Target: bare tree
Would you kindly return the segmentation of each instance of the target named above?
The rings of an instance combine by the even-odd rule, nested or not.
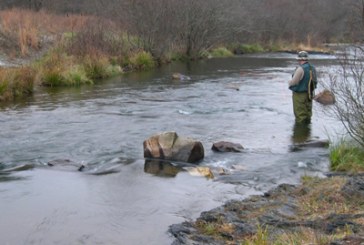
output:
[[[140,47],[149,52],[159,60],[168,50],[175,37],[173,34],[175,29],[174,27],[175,23],[174,20],[177,10],[174,6],[174,0],[152,0],[148,1],[140,0],[127,0],[119,6],[120,11],[119,22],[126,26],[129,34],[137,36]]]
[[[341,59],[341,66],[337,76],[331,78],[330,81],[329,87],[334,94],[336,101],[333,108],[333,111],[339,120],[341,121],[351,137],[362,146],[364,147],[364,49],[361,47],[354,47]]]
[[[215,45],[228,40],[233,34],[237,30],[233,20],[234,12],[232,11],[234,7],[237,7],[237,1],[230,1],[212,0],[208,1],[200,0],[186,0],[178,2],[177,6],[179,10],[176,20],[179,23],[178,28],[178,43],[185,49],[185,54],[189,57],[196,57],[201,50],[209,49]]]
[[[42,8],[43,0],[28,0],[29,4],[29,9],[36,11],[38,11]]]

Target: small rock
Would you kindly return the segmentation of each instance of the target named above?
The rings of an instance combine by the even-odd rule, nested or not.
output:
[[[219,152],[243,152],[244,148],[241,144],[224,141],[218,141],[220,142],[213,143],[212,148],[210,148],[214,151]]]
[[[172,79],[177,80],[190,80],[191,78],[187,76],[180,73],[173,73],[172,75]]]
[[[190,175],[195,176],[200,176],[205,177],[209,179],[213,179],[214,177],[214,175],[209,167],[186,167],[183,169],[187,170]]]

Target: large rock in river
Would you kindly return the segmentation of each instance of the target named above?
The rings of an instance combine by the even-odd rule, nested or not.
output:
[[[144,158],[153,158],[184,162],[195,163],[203,159],[204,157],[204,149],[202,143],[191,138],[178,136],[176,132],[164,132],[152,136],[143,142],[144,154]]]

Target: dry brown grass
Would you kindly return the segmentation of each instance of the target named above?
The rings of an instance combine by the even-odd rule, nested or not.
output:
[[[337,239],[342,238],[348,235],[352,234],[352,232],[348,230],[347,231],[343,231],[340,235],[331,235],[323,234],[312,229],[302,227],[302,228],[295,232],[287,232],[283,233],[277,237],[274,244],[288,245],[292,244],[303,245],[309,245],[313,244],[318,245],[324,245],[329,244]]]
[[[86,22],[86,21],[92,17],[79,15],[58,15],[42,11],[37,12],[21,9],[13,9],[9,10],[0,11],[0,30],[5,38],[6,36],[9,42],[15,42],[18,53],[24,56],[29,54],[30,49],[39,49],[42,47],[43,41],[49,41],[60,37],[64,32],[76,32],[82,29]]]
[[[32,68],[26,67],[22,67],[18,68],[14,68],[0,69],[0,101],[6,101],[11,100],[26,95],[33,94],[33,88],[35,77],[35,72]]]
[[[303,188],[308,192],[300,196],[299,195],[300,210],[300,214],[306,217],[318,218],[318,217],[322,218],[332,213],[336,213],[341,214],[351,212],[353,212],[352,206],[345,198],[340,191],[346,182],[346,179],[341,177],[332,177],[334,178],[320,179],[312,178],[308,178],[303,180],[304,184]]]

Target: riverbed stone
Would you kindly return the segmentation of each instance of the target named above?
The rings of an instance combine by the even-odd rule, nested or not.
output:
[[[195,176],[199,176],[206,177],[208,179],[213,179],[214,177],[214,175],[212,171],[209,167],[186,167],[184,168],[190,175]]]
[[[177,80],[181,80],[181,81],[185,80],[189,80],[192,79],[188,76],[184,75],[180,73],[173,73],[172,75],[172,79]]]
[[[84,170],[85,166],[84,164],[78,163],[73,161],[69,159],[54,159],[56,160],[52,160],[47,163],[48,166],[53,167],[58,169],[67,170],[76,170],[80,171]]]
[[[294,151],[298,151],[303,149],[304,148],[325,148],[329,147],[330,143],[329,140],[308,140],[301,143],[297,143],[290,146],[290,150],[294,152]]]
[[[143,142],[144,153],[144,157],[147,158],[163,159],[165,160],[186,162],[191,163],[196,163],[204,158],[204,148],[201,142],[191,138],[187,137],[183,137],[179,136],[176,132],[164,132],[152,136]]]
[[[91,167],[87,165],[87,163],[82,162],[80,163],[73,161],[69,159],[56,159],[48,162],[47,161],[47,166],[55,170],[66,171],[77,171],[92,175],[103,175],[115,173],[120,172],[120,165],[106,165],[106,164],[94,167]]]
[[[244,148],[241,144],[237,143],[235,143],[224,141],[214,142],[211,149],[214,151],[219,152],[241,152],[245,149]]]

